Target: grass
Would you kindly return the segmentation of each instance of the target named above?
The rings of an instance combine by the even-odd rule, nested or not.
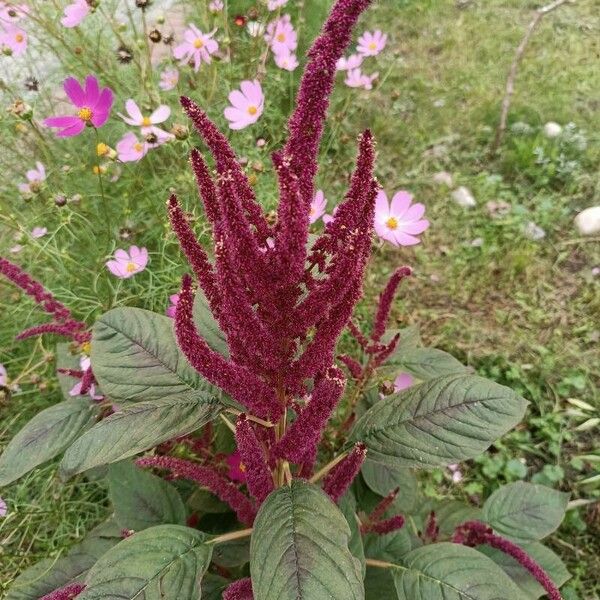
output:
[[[319,182],[333,206],[341,197],[354,153],[354,139],[362,127],[371,126],[379,142],[378,178],[389,193],[404,187],[425,203],[432,226],[417,249],[378,247],[368,277],[362,315],[392,269],[402,263],[412,264],[417,274],[403,287],[394,315],[400,322],[419,324],[425,342],[451,352],[481,373],[518,390],[531,402],[526,421],[482,458],[464,465],[465,480],[451,492],[472,498],[486,496],[498,483],[523,477],[555,485],[579,498],[596,502],[570,511],[564,525],[549,541],[574,573],[564,598],[590,600],[600,597],[599,482],[585,483],[600,473],[598,464],[578,457],[598,453],[597,430],[579,431],[569,398],[584,400],[600,410],[599,281],[590,270],[600,264],[599,237],[581,238],[572,224],[576,212],[598,202],[600,145],[597,60],[600,18],[592,0],[571,4],[546,17],[532,41],[520,70],[509,123],[526,122],[532,129],[528,134],[510,127],[498,157],[488,156],[509,63],[536,3],[513,0],[474,1],[461,9],[448,0],[425,0],[421,2],[380,2],[367,21],[390,31],[391,43],[368,71],[379,70],[379,85],[370,93],[337,88],[324,141]],[[0,160],[9,177],[1,189],[0,249],[14,245],[12,235],[45,224],[53,234],[36,241],[29,239],[18,259],[88,321],[115,304],[139,305],[162,312],[184,269],[176,244],[164,225],[163,202],[170,188],[175,188],[191,210],[196,202],[191,178],[185,163],[190,140],[176,142],[135,166],[125,165],[119,181],[105,184],[113,225],[131,232],[129,239],[106,243],[98,186],[89,166],[95,162],[92,137],[38,145],[32,132],[15,134],[15,120],[5,115],[0,122],[3,139],[15,142]],[[9,502],[10,516],[0,522],[0,581],[6,586],[19,571],[44,556],[57,556],[108,510],[101,484],[78,479],[62,485],[51,466],[37,470],[1,493]],[[270,209],[275,203],[268,153],[281,142],[297,76],[269,68],[265,85],[269,108],[257,125],[231,137],[240,154],[247,157],[259,195]],[[15,332],[39,318],[35,308],[1,283],[0,294],[4,318],[0,324],[0,358],[13,378],[52,353],[53,340],[12,342]],[[50,359],[22,378],[21,392],[3,404],[0,422],[0,446],[40,409],[58,400]],[[231,65],[215,64],[200,71],[193,94],[218,117],[231,83],[250,75],[257,65],[250,41],[232,28],[235,52]],[[114,248],[132,243],[149,246],[151,268],[130,280],[115,283],[101,266]],[[32,144],[53,168],[45,192],[27,204],[15,197],[14,185],[31,161]],[[575,124],[588,141],[585,150],[568,143],[561,151],[574,164],[564,165],[557,145],[540,135],[539,127],[549,120]],[[441,169],[452,173],[455,184],[470,187],[478,205],[469,211],[451,202],[449,189],[432,182],[432,175]],[[121,68],[106,60],[110,78],[141,101],[148,103],[133,64]],[[300,38],[305,42],[330,3],[307,1]],[[62,52],[66,65],[79,75],[88,72],[78,61],[94,66],[93,42],[79,56]],[[56,209],[52,198],[58,193],[83,195],[78,206]],[[545,229],[546,238],[533,242],[523,234],[530,220]],[[511,209],[505,216],[491,217],[485,203],[505,201]],[[125,130],[113,123],[101,131],[112,144]],[[105,49],[111,43],[97,29],[85,32]],[[431,487],[448,485],[442,471],[431,474]],[[31,98],[39,115],[49,114],[49,103]],[[251,3],[231,2],[231,13],[245,10]],[[263,149],[255,147],[258,136],[268,141]],[[47,82],[49,88],[61,78],[54,73]],[[3,105],[16,98],[10,87]],[[254,58],[242,63],[234,59],[245,54]],[[175,108],[175,91],[168,101]],[[174,121],[184,122],[175,110]]]

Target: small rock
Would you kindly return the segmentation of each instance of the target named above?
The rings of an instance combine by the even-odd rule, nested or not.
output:
[[[600,233],[600,206],[594,206],[585,209],[575,217],[575,224],[577,228],[582,235],[592,235]]]
[[[600,266],[596,266],[591,269],[591,272],[594,277],[596,277],[600,276]]]
[[[433,102],[433,106],[437,108],[441,108],[445,106],[445,100],[443,99],[438,99]]]
[[[450,173],[445,171],[441,171],[434,174],[432,178],[433,182],[440,185],[444,185],[448,187],[453,187],[453,179]]]
[[[475,238],[470,242],[470,246],[475,247],[481,247],[483,244],[483,239],[481,238]]]
[[[547,138],[555,138],[559,136],[562,132],[562,127],[560,124],[551,121],[546,123],[543,128],[544,134]]]
[[[471,208],[476,206],[476,201],[470,190],[466,186],[461,186],[452,192],[452,197],[455,202],[464,208]]]
[[[534,241],[538,241],[546,237],[546,232],[541,227],[531,221],[527,223],[524,229],[524,235],[529,239]]]
[[[493,200],[486,203],[486,208],[488,212],[491,217],[496,218],[501,217],[506,215],[510,212],[511,208],[510,204],[502,200],[494,201]]]

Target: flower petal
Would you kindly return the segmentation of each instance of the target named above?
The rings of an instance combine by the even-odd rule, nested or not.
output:
[[[64,129],[56,133],[57,137],[70,137],[75,136],[82,132],[85,127],[85,123],[83,120],[77,119],[78,121],[71,126]]]
[[[398,218],[402,217],[408,209],[412,201],[412,195],[408,192],[403,190],[394,194],[391,204],[391,214]]]
[[[92,107],[96,106],[100,93],[98,81],[93,75],[87,75],[85,82],[85,101],[87,106]]]
[[[86,99],[86,95],[79,82],[73,77],[69,77],[63,82],[63,87],[67,95],[73,104],[77,107],[81,107],[85,105]]]
[[[128,99],[125,104],[126,111],[134,122],[129,124],[141,125],[143,121],[143,116],[136,102],[132,99]]]
[[[169,118],[171,110],[167,105],[161,105],[155,110],[154,110],[150,116],[151,123],[156,124],[161,123],[165,121]]]

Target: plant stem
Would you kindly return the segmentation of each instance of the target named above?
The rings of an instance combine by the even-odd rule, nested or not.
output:
[[[100,165],[98,163],[97,168],[97,173],[104,215],[106,224],[107,237],[107,241],[110,245],[112,234],[112,228],[110,218],[110,214],[108,209],[107,200],[105,195],[102,176],[101,169]],[[100,144],[98,129],[94,127],[96,146],[94,149],[94,154],[97,154],[97,149],[99,142]]]
[[[340,462],[348,455],[348,450],[339,455],[334,459],[323,467],[315,474],[309,480],[312,484],[318,481],[322,478],[334,467]]]
[[[388,568],[394,568],[397,566],[392,563],[387,562],[374,559],[367,559],[369,558],[365,559],[365,564],[368,566],[390,569]]]
[[[269,421],[267,421],[246,413],[245,414],[247,419],[268,428],[276,427],[274,426],[276,425]],[[225,411],[236,416],[242,415],[242,412],[233,408],[229,408]]]
[[[253,530],[251,527],[247,529],[232,532],[218,536],[206,542],[208,544],[215,544],[224,543],[228,541],[245,538],[251,535]]]

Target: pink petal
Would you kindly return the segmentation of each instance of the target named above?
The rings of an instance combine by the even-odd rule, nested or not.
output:
[[[76,107],[80,107],[85,106],[86,99],[86,95],[79,82],[73,77],[69,77],[63,82],[63,87],[67,95],[71,101]]]
[[[394,392],[398,392],[408,388],[414,383],[414,378],[408,373],[400,373],[394,381]]]
[[[397,243],[402,246],[410,246],[415,245],[420,243],[420,240],[416,237],[406,234],[401,231],[395,230],[395,239]]]
[[[101,92],[95,105],[92,107],[93,111],[104,112],[110,112],[113,102],[113,91],[109,88],[103,88],[102,92]]]
[[[390,211],[393,216],[398,218],[403,217],[405,213],[408,209],[412,201],[412,196],[409,192],[405,191],[400,191],[393,195],[391,206],[391,211]]]
[[[165,121],[169,118],[171,110],[167,105],[161,105],[151,114],[150,119],[151,123],[156,124],[161,123]]]
[[[245,110],[248,106],[248,102],[247,98],[243,95],[241,91],[237,90],[233,90],[228,96],[229,100],[233,107],[241,110]]]
[[[128,99],[125,104],[126,110],[134,122],[129,124],[141,125],[143,121],[143,116],[136,102],[132,99]]]
[[[82,132],[85,127],[85,123],[83,120],[77,119],[77,122],[71,126],[60,131],[56,133],[57,137],[72,137],[77,135]]]
[[[44,119],[43,124],[47,127],[71,127],[81,122],[79,118],[75,116],[58,116],[56,117],[51,117]]]
[[[253,104],[259,105],[262,101],[262,92],[260,84],[256,81],[250,81],[246,80],[241,83],[240,87],[242,92],[248,99]]]
[[[403,221],[417,221],[422,217],[425,212],[425,206],[421,203],[416,203],[408,208],[408,209],[402,216]]]
[[[93,75],[87,75],[85,82],[85,101],[87,106],[91,108],[97,104],[100,93],[98,81]]]
[[[378,191],[376,199],[375,211],[376,215],[379,215],[387,217],[390,213],[387,195],[383,189]]]
[[[127,273],[125,265],[116,261],[110,260],[105,263],[107,267],[112,274],[120,278],[127,278]]]
[[[421,220],[416,222],[408,223],[403,223],[401,226],[403,232],[414,235],[417,235],[423,232],[428,228],[430,224],[428,220]]]
[[[140,254],[140,248],[135,245],[134,245],[129,248],[129,256],[133,259],[137,258]]]
[[[236,108],[232,107],[227,107],[224,111],[224,116],[230,121],[237,121],[245,119],[249,115],[247,115],[246,111]]]
[[[122,262],[128,262],[130,259],[130,254],[123,249],[118,249],[114,252],[114,256],[117,261]]]

